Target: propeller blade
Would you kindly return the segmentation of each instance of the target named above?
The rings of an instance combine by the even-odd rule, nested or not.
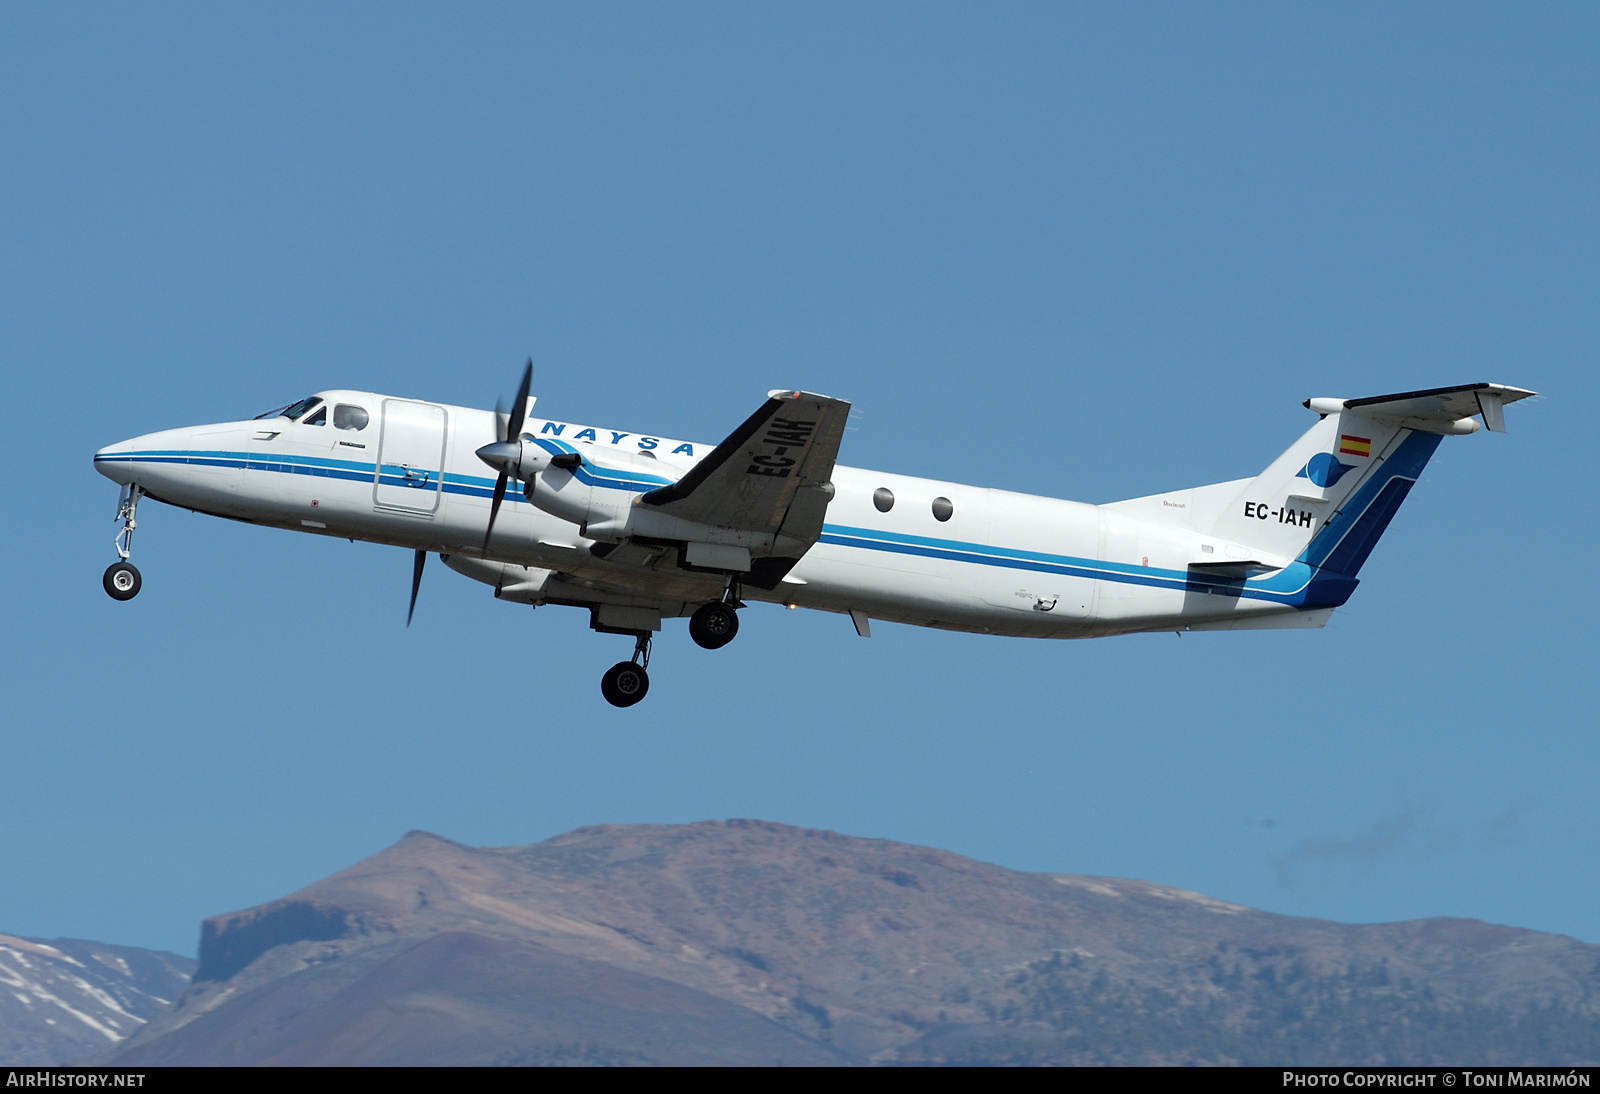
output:
[[[502,443],[506,441],[509,418],[503,399],[497,397],[495,407],[496,429],[496,441]]]
[[[406,626],[410,626],[416,603],[427,555],[426,550],[418,549],[415,553],[412,583]]]
[[[532,360],[529,356],[509,418],[501,418],[502,412],[498,403],[496,409],[497,423],[500,433],[497,439],[503,443],[519,437],[526,417],[527,403],[531,385]],[[497,478],[483,549],[487,553],[492,531],[505,496],[508,479],[508,471],[502,470]]]
[[[490,516],[483,544],[483,551],[487,553],[490,537],[505,495],[508,479],[508,474],[502,470],[497,479],[492,504]]]
[[[531,385],[532,360],[530,356],[521,380],[515,402],[512,407],[505,440],[512,440],[521,434],[526,415],[527,403]]]

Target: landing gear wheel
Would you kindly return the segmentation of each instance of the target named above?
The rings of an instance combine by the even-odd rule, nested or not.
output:
[[[631,661],[617,663],[602,676],[601,687],[603,697],[613,706],[626,707],[636,704],[645,697],[649,687],[649,681],[646,669]]]
[[[696,644],[707,649],[717,649],[731,642],[737,633],[739,625],[737,614],[733,608],[721,602],[703,604],[690,618],[689,629],[691,637]]]
[[[104,590],[115,600],[126,601],[136,596],[140,590],[142,583],[140,572],[131,563],[120,561],[110,566],[105,572],[103,579]]]

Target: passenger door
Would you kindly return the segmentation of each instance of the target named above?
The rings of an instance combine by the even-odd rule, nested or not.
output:
[[[431,516],[436,512],[440,504],[447,418],[446,411],[437,405],[387,398],[382,405],[382,423],[374,490],[374,503],[377,508]]]

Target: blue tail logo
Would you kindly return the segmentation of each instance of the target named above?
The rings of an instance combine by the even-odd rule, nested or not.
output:
[[[1318,453],[1294,476],[1307,478],[1320,489],[1333,486],[1347,473],[1355,469],[1355,465],[1348,465],[1341,462],[1333,455],[1326,453]]]

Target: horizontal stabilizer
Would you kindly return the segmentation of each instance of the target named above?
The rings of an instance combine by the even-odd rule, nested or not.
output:
[[[1530,391],[1501,384],[1477,383],[1362,398],[1312,398],[1305,405],[1320,415],[1319,421],[1254,480],[1246,481],[1210,527],[1190,525],[1234,545],[1226,559],[1193,559],[1202,566],[1231,562],[1240,556],[1269,563],[1296,559],[1352,580],[1443,437],[1479,431],[1478,415],[1492,431],[1504,431],[1503,406],[1532,396]],[[1190,568],[1195,580],[1205,580],[1206,569]]]
[[[1307,400],[1305,405],[1311,409],[1324,410],[1324,403],[1338,403],[1338,409],[1351,410],[1373,418],[1400,420],[1415,428],[1426,428],[1427,423],[1446,425],[1481,414],[1486,429],[1504,433],[1503,406],[1531,396],[1534,392],[1498,384],[1478,383],[1472,384],[1347,400]]]

